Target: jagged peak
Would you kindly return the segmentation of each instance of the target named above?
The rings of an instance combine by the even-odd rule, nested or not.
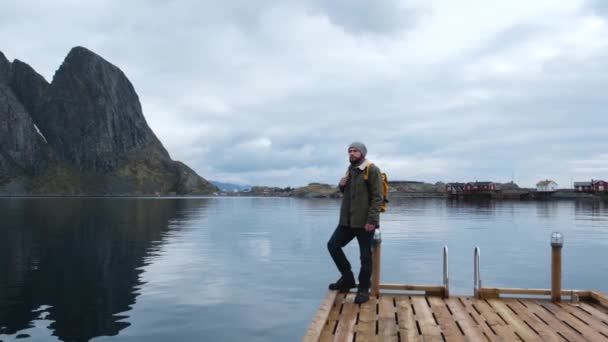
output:
[[[80,46],[75,46],[70,50],[65,59],[66,60],[70,60],[76,58],[84,58],[82,57],[91,58],[102,58],[94,52],[84,47]]]
[[[72,77],[76,75],[85,79],[95,79],[99,81],[98,76],[100,75],[99,71],[100,69],[110,73],[119,75],[128,82],[126,75],[119,68],[91,50],[81,46],[76,46],[70,50],[59,68],[56,72],[53,78],[53,84],[56,78]]]
[[[48,83],[44,77],[40,74],[32,67],[28,64],[18,59],[15,59],[12,64],[12,68],[11,68],[13,76],[19,74],[27,74],[32,76],[41,81],[43,81],[44,84],[48,85]]]
[[[0,53],[0,82],[3,83],[7,83],[9,78],[10,68],[11,70],[11,64],[9,61],[2,52],[1,50]]]
[[[91,63],[101,63],[109,65],[114,68],[119,69],[108,61],[96,53],[84,47],[80,46],[76,46],[71,49],[67,55],[63,62],[62,67],[69,65],[69,66],[73,65],[77,66],[84,65]]]
[[[2,51],[0,51],[0,63],[4,62],[9,63],[8,59],[6,57]]]
[[[14,59],[12,64],[15,65],[19,65],[25,67],[26,67],[33,70],[33,69],[30,65],[25,62],[18,59]]]

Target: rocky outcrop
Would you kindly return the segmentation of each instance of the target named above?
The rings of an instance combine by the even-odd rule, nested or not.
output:
[[[26,63],[16,60],[11,64],[0,52],[0,193],[7,193],[6,184],[11,184],[13,190],[23,188],[26,193],[37,194],[103,195],[156,194],[176,193],[181,194],[208,193],[218,189],[182,163],[171,160],[169,154],[147,124],[137,95],[133,86],[121,70],[94,53],[82,47],[76,47],[71,50],[54,77],[51,85]]]
[[[416,181],[389,181],[389,191],[397,193],[445,193],[445,183],[441,182],[438,182],[434,184],[427,183]]]
[[[23,106],[18,100],[9,87],[5,84],[0,84],[0,155],[2,157],[0,174],[8,176],[29,175],[34,175],[47,167],[49,156],[46,144],[40,134],[38,134],[31,118]]]
[[[19,100],[25,107],[29,113],[33,116],[37,113],[44,99],[45,94],[49,86],[48,82],[29,65],[16,59],[11,65],[10,80],[10,84],[11,88]]]
[[[207,193],[218,191],[217,187],[209,182],[204,180],[200,177],[189,167],[181,162],[177,161],[174,165],[178,179],[177,180],[177,185],[176,192],[184,194],[200,192]]]
[[[339,189],[336,185],[323,184],[319,183],[311,183],[306,186],[297,188],[294,190],[292,195],[295,197],[306,198],[338,198],[343,197]]]
[[[502,183],[495,183],[496,185],[496,189],[499,190],[507,191],[510,190],[520,190],[520,187],[515,183],[511,181],[512,182]]]
[[[32,113],[41,130],[45,133],[48,142],[59,155],[82,171],[106,172],[115,170],[127,159],[139,151],[153,148],[155,157],[170,160],[169,155],[146,123],[138,97],[133,87],[124,74],[118,68],[86,49],[79,47],[72,49],[55,75],[41,109]]]

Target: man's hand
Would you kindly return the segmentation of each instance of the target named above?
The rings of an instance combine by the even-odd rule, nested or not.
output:
[[[339,183],[339,185],[343,187],[346,186],[347,180],[348,180],[347,177],[343,177],[343,179],[342,177]]]
[[[376,228],[375,224],[371,224],[367,223],[368,224],[365,224],[364,228],[367,232],[371,232]]]

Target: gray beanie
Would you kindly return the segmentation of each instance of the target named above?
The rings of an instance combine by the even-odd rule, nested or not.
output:
[[[365,145],[361,142],[354,142],[349,145],[348,149],[353,148],[354,148],[360,151],[361,152],[363,157],[365,157],[367,153],[367,149]]]

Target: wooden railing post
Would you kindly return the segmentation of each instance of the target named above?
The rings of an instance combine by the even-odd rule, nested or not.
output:
[[[551,236],[552,257],[551,259],[552,263],[551,268],[551,298],[552,302],[561,302],[562,259],[563,235],[558,232],[554,232]]]
[[[371,295],[375,297],[379,296],[380,283],[381,261],[381,238],[379,229],[376,229],[374,233],[373,242],[373,253],[372,257],[373,259],[372,280]]]

